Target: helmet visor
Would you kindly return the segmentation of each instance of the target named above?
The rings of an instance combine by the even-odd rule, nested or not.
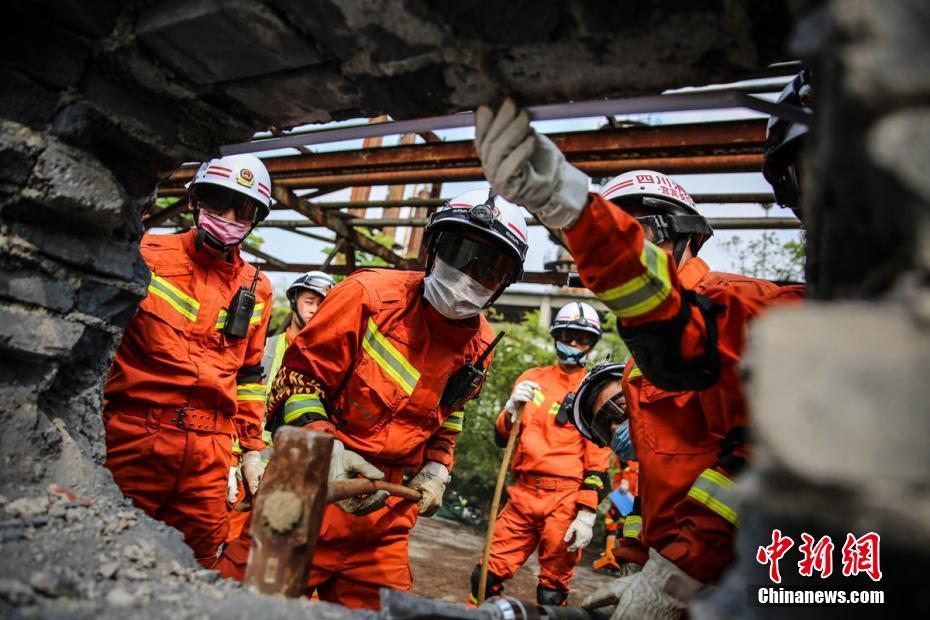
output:
[[[242,193],[209,183],[199,183],[194,187],[192,192],[196,207],[220,214],[226,213],[229,209],[233,209],[237,220],[252,223],[256,221],[257,215],[264,206],[248,196]]]
[[[580,344],[586,346],[594,346],[598,340],[598,336],[588,331],[570,328],[564,328],[557,331],[553,334],[557,341],[570,345],[574,343]]]
[[[508,254],[493,246],[489,245],[470,236],[443,233],[438,240],[437,257],[450,266],[460,271],[489,289],[495,290],[505,283],[509,281],[514,271],[514,261]]]
[[[592,435],[604,445],[610,445],[614,428],[621,423],[627,418],[627,413],[623,391],[619,391],[601,405],[594,413],[591,420],[590,429]]]
[[[657,245],[659,245],[670,239],[671,233],[665,219],[659,215],[639,216],[636,219],[643,228],[645,239]]]

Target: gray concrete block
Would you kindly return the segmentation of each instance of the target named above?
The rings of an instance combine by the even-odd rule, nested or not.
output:
[[[321,60],[313,44],[260,3],[238,0],[223,2],[215,0],[160,2],[140,14],[136,27],[140,40],[177,73],[199,84],[207,84],[251,77],[314,64]]]
[[[23,191],[23,196],[30,200],[57,210],[69,217],[94,229],[107,231],[118,228],[122,223],[126,197],[122,189],[109,170],[82,151],[54,139],[50,139],[37,161],[28,188]]]
[[[73,348],[84,333],[85,326],[60,317],[56,317],[45,313],[9,303],[0,303],[0,349],[11,355],[25,359],[64,358],[71,354]]]
[[[816,483],[856,486],[868,482],[926,484],[930,465],[930,383],[926,374],[930,364],[930,332],[918,327],[900,304],[886,303],[807,304],[801,308],[773,310],[755,325],[751,338],[752,380],[748,388],[757,436],[782,466],[801,478]]]

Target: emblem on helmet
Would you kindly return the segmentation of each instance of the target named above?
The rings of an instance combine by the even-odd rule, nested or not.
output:
[[[254,183],[254,176],[251,170],[247,168],[240,169],[236,179],[239,184],[251,188]]]

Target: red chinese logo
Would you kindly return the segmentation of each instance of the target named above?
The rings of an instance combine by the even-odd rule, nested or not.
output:
[[[871,532],[857,539],[852,533],[847,534],[846,541],[842,549],[842,575],[847,576],[853,576],[863,572],[876,582],[882,578],[879,561],[879,549],[880,537],[877,533]]]
[[[830,536],[824,536],[814,544],[814,537],[806,533],[802,533],[802,544],[798,547],[804,558],[798,562],[800,576],[812,576],[815,569],[820,573],[821,578],[828,578],[833,573],[833,561],[832,556],[834,545]]]
[[[882,579],[879,556],[880,536],[874,532],[870,532],[858,538],[853,533],[848,533],[842,549],[842,575],[848,577],[864,573],[876,582]],[[803,558],[797,563],[800,576],[811,577],[815,571],[819,573],[821,578],[828,578],[833,572],[833,554],[835,546],[830,536],[823,536],[818,540],[806,532],[801,534],[802,543],[797,547]],[[775,583],[782,583],[779,562],[794,545],[794,541],[791,537],[782,535],[781,530],[775,529],[772,533],[772,541],[770,545],[758,547],[756,559],[761,565],[769,565],[769,579]]]
[[[761,565],[770,564],[769,571],[770,580],[776,583],[781,583],[781,577],[778,562],[795,543],[790,537],[783,537],[780,530],[774,529],[772,535],[772,543],[765,547],[758,547],[756,559]]]

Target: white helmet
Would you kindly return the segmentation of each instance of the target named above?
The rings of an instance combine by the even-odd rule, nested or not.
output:
[[[216,158],[202,163],[190,185],[190,191],[196,195],[197,187],[203,185],[216,185],[243,194],[256,201],[260,206],[255,223],[266,218],[270,211],[271,201],[271,179],[266,167],[261,160],[251,154],[242,154]]]
[[[519,207],[490,190],[477,189],[463,193],[451,199],[433,214],[425,230],[428,247],[427,270],[429,274],[438,251],[442,253],[443,262],[460,270],[462,266],[459,261],[477,259],[488,278],[486,283],[504,284],[498,291],[499,295],[505,287],[522,278],[524,262],[528,248],[528,234],[525,219]],[[482,256],[480,248],[463,246],[465,232],[476,233],[490,240],[496,248],[496,252],[485,249]]]
[[[572,329],[591,333],[599,339],[602,335],[602,329],[598,313],[592,306],[583,302],[577,301],[564,305],[557,314],[549,330],[550,334],[556,337],[558,332],[565,329]]]
[[[680,260],[688,239],[692,239],[692,251],[696,254],[705,241],[713,234],[713,230],[705,218],[697,211],[693,198],[682,186],[664,174],[649,170],[634,170],[617,176],[605,183],[600,192],[601,196],[622,208],[638,207],[655,214],[637,218],[647,232],[647,238],[658,244],[673,236],[677,237],[674,253],[676,260]]]

